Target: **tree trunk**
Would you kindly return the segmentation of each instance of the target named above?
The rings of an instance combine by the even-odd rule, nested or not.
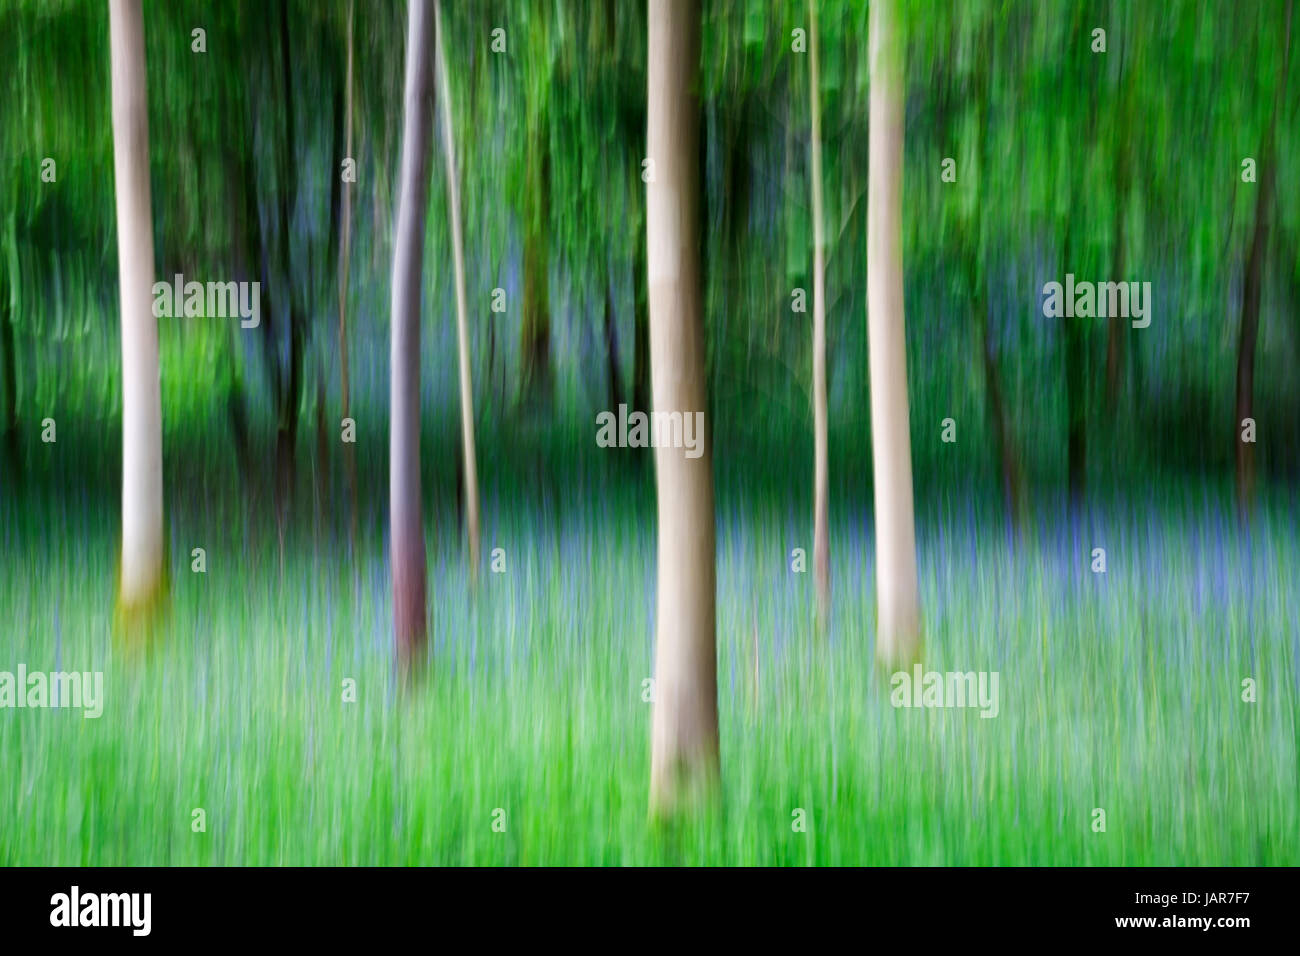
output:
[[[287,383],[280,377],[282,387],[278,396],[275,474],[277,525],[283,558],[283,539],[295,483],[295,461],[302,388],[305,331],[302,314],[294,289],[289,238],[292,226],[291,217],[296,201],[295,116],[290,49],[288,0],[280,0],[280,45],[285,114],[284,136],[281,146],[278,190],[279,198],[279,257],[285,298],[289,305],[289,362]]]
[[[1083,506],[1086,489],[1088,400],[1090,320],[1076,315],[1062,316],[1062,358],[1066,392],[1067,470],[1067,510],[1072,519],[1077,517]],[[1061,82],[1069,103],[1065,113],[1083,115],[1081,154],[1094,154],[1097,142],[1097,111],[1098,85],[1095,77],[1082,64],[1086,62],[1074,57],[1068,63]],[[1069,202],[1063,226],[1064,234],[1061,257],[1066,269],[1080,275],[1087,275],[1092,265],[1086,253],[1086,243],[1080,242],[1085,254],[1078,257],[1073,211],[1079,209],[1086,184],[1082,175],[1072,175],[1069,181]],[[1085,42],[1084,19],[1075,16],[1072,34],[1071,47]],[[1086,107],[1081,90],[1087,93]]]
[[[339,163],[344,151],[345,103],[345,83],[335,76],[333,85],[332,106],[333,113],[330,174],[330,195],[328,236],[324,267],[339,269],[342,263],[339,253],[342,228],[343,183]],[[331,508],[332,485],[329,466],[330,430],[327,413],[326,392],[327,375],[323,356],[318,352],[316,359],[316,398],[315,418],[317,447],[314,474],[316,490],[316,529],[318,533],[325,515]],[[333,41],[332,31],[326,26],[323,30],[323,42],[331,52],[328,61],[332,64],[339,60],[341,51]],[[313,288],[318,262],[313,255]]]
[[[1125,265],[1125,215],[1130,183],[1130,160],[1128,140],[1122,137],[1116,148],[1115,168],[1116,200],[1112,261],[1110,280],[1116,282],[1123,281]],[[1128,318],[1117,314],[1111,314],[1108,321],[1106,371],[1106,409],[1113,414],[1118,404],[1125,338]],[[1120,93],[1123,99],[1127,93]],[[1127,118],[1127,110],[1123,115]]]
[[[650,412],[650,367],[649,344],[648,297],[645,257],[639,255],[635,259],[633,273],[634,297],[634,358],[632,408],[646,413]]]
[[[442,130],[447,177],[448,203],[452,235],[455,278],[462,435],[463,483],[469,569],[471,585],[476,582],[479,564],[479,505],[473,413],[473,397],[463,244],[460,218],[458,177],[454,151],[452,116],[453,110],[443,38],[440,3],[435,0],[434,8],[436,28],[437,57],[442,100]]]
[[[339,254],[339,328],[338,333],[340,364],[342,419],[350,418],[350,383],[346,319],[349,279],[352,182],[342,182],[341,232]],[[353,144],[352,112],[353,106],[353,24],[354,6],[350,0],[348,14],[345,107],[345,156],[351,159]],[[349,505],[349,546],[355,551],[358,518],[358,501],[355,446],[351,443],[344,443],[343,448]],[[341,179],[341,166],[335,172]]]
[[[821,151],[821,121],[819,97],[819,72],[816,0],[809,0],[809,39],[811,130],[811,167],[814,244],[813,297],[813,348],[814,486],[814,571],[819,622],[824,626],[828,619],[830,608],[829,547],[828,536],[828,459],[825,315],[825,240]]]
[[[523,257],[524,302],[521,329],[521,357],[523,368],[524,397],[529,400],[549,398],[551,386],[549,287],[549,208],[550,174],[549,140],[544,113],[539,110],[537,115],[531,117],[526,171],[528,212],[526,218]]]
[[[658,505],[655,695],[653,722],[650,808],[655,817],[669,817],[710,800],[719,779],[715,628],[715,525],[710,428],[700,436],[700,457],[690,459],[679,446],[654,448]],[[647,153],[656,163],[656,181],[647,185],[647,247],[652,398],[655,413],[680,412],[684,417],[706,410],[705,349],[700,292],[698,162],[699,108],[695,96],[701,26],[698,7],[688,0],[664,0],[649,5]]]
[[[971,267],[972,280],[979,283],[973,300],[980,326],[983,364],[986,388],[986,411],[994,432],[1002,481],[1004,500],[1012,529],[1019,529],[1021,514],[1021,480],[1018,460],[1000,384],[1000,380],[988,311],[988,300],[977,268]]]
[[[11,318],[11,279],[9,263],[0,263],[0,383],[3,387],[0,398],[0,454],[4,454],[11,476],[10,480],[16,485],[21,478],[22,468],[17,415],[17,394],[15,340]],[[8,241],[14,241],[12,230]]]
[[[607,382],[609,408],[616,411],[621,400],[622,390],[620,371],[618,342],[614,318],[613,292],[606,281],[604,311],[604,336],[606,348]]]
[[[1262,275],[1275,180],[1277,118],[1289,71],[1289,49],[1292,3],[1288,1],[1283,38],[1283,71],[1277,89],[1271,118],[1259,159],[1260,171],[1254,225],[1245,268],[1237,366],[1234,432],[1236,436],[1236,488],[1239,511],[1243,515],[1249,514],[1254,502],[1256,479],[1254,443],[1241,441],[1243,419],[1253,418],[1253,381],[1262,288]]]
[[[1085,319],[1077,316],[1067,316],[1061,319],[1064,325],[1064,354],[1067,408],[1067,489],[1069,509],[1076,515],[1083,503],[1085,493],[1087,448],[1085,390],[1087,379],[1086,368],[1087,360]],[[1063,257],[1067,269],[1072,268],[1074,248],[1074,230],[1072,224],[1067,221]],[[1070,209],[1079,208],[1072,201]]]
[[[990,314],[985,275],[988,259],[987,250],[982,244],[983,224],[981,206],[975,204],[972,223],[963,236],[964,267],[975,316],[979,329],[984,377],[986,414],[994,433],[998,467],[1009,525],[1014,532],[1020,528],[1022,493],[1019,460],[1002,390]],[[981,170],[989,169],[989,141],[987,115],[993,94],[986,52],[981,52],[977,57],[976,79],[972,87],[977,90],[976,127],[979,132],[978,162]],[[982,51],[987,51],[994,43],[992,31],[984,31],[977,41]]]
[[[1109,315],[1108,324],[1106,372],[1106,403],[1108,411],[1113,413],[1117,407],[1122,366],[1125,329],[1128,319],[1118,314],[1119,310],[1114,310],[1116,314]],[[1123,281],[1125,262],[1125,237],[1122,206],[1126,193],[1125,185],[1121,179],[1120,191],[1120,207],[1117,211],[1114,232],[1111,281]]]
[[[231,233],[231,253],[237,260],[237,278],[241,281],[260,280],[260,231],[258,227],[254,186],[249,153],[251,140],[250,123],[247,111],[246,78],[229,84],[222,84],[219,98],[221,127],[235,134],[224,140],[223,151],[227,202],[234,218]],[[249,440],[247,406],[242,380],[240,327],[228,322],[225,339],[226,367],[226,403],[241,485],[251,491],[256,488]]]
[[[651,411],[650,394],[650,342],[646,264],[645,255],[635,255],[633,273],[634,297],[634,346],[631,409],[648,415]],[[653,454],[644,449],[632,449],[632,462],[639,474],[652,463]]]
[[[878,601],[877,659],[888,668],[916,660],[920,651],[920,622],[915,542],[905,344],[901,222],[904,88],[903,41],[897,26],[897,0],[879,0],[871,5],[870,38],[871,85],[870,102],[868,230],[868,316]]]
[[[152,312],[154,264],[149,168],[148,105],[141,0],[110,0],[110,16],[115,185],[121,309],[123,424],[122,514],[123,525],[120,570],[119,610],[128,614],[144,610],[160,595],[163,582],[163,507],[161,401],[157,319]]]
[[[425,0],[409,0],[403,139],[393,260],[391,307],[390,530],[396,648],[400,663],[409,666],[423,650],[426,632],[425,570],[426,561],[421,492],[420,455],[420,324],[423,253],[428,184],[432,88],[429,68],[433,25]]]

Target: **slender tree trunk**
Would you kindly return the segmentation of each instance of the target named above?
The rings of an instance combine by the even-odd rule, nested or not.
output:
[[[232,233],[231,251],[239,263],[237,277],[244,282],[260,276],[260,241],[257,234],[256,211],[251,172],[246,174],[245,167],[250,166],[247,103],[244,78],[223,86],[219,99],[222,128],[238,132],[224,141],[223,156],[228,206],[235,218]],[[226,403],[241,484],[247,488],[254,489],[252,456],[249,444],[247,405],[242,381],[240,328],[231,322],[225,338],[227,360],[226,379]]]
[[[288,0],[280,0],[280,45],[285,114],[284,138],[281,144],[279,195],[279,255],[285,298],[289,305],[289,335],[288,378],[279,396],[276,459],[277,523],[283,557],[283,539],[296,479],[295,461],[302,389],[305,332],[302,313],[294,289],[290,243],[291,219],[297,196],[295,104],[292,81],[291,46],[289,32]]]
[[[982,357],[986,388],[986,411],[994,432],[1002,481],[1004,500],[1009,520],[1013,529],[1019,528],[1021,513],[1021,481],[1019,465],[1003,396],[989,317],[987,296],[977,269],[972,267],[970,275],[979,283],[973,300],[980,327],[982,346]]]
[[[549,143],[544,112],[539,108],[530,119],[526,174],[528,210],[525,225],[523,260],[524,301],[521,328],[521,353],[525,398],[550,398],[551,375],[549,291],[550,167]]]
[[[152,312],[154,264],[149,168],[148,105],[141,0],[110,0],[110,17],[115,180],[121,309],[123,422],[122,545],[120,568],[119,608],[124,614],[144,610],[161,592],[164,576],[161,400],[157,320]]]
[[[816,0],[809,0],[810,72],[812,199],[814,239],[813,309],[813,350],[814,476],[814,571],[819,621],[825,626],[830,609],[828,517],[828,458],[825,320],[825,267],[826,245],[824,221],[821,149],[821,121],[819,97],[819,63]]]
[[[280,0],[278,7],[278,42],[285,124],[276,145],[276,208],[278,219],[275,254],[282,284],[273,291],[274,299],[288,304],[288,328],[289,346],[287,367],[282,357],[277,311],[273,302],[262,322],[264,346],[272,373],[272,388],[276,419],[276,429],[272,485],[281,570],[283,570],[284,544],[289,508],[296,480],[295,461],[301,380],[300,321],[294,291],[290,237],[292,211],[296,204],[295,130],[288,0]],[[275,38],[268,37],[268,48],[275,48]]]
[[[16,484],[22,476],[22,465],[18,433],[15,340],[11,318],[11,292],[12,280],[7,256],[0,266],[0,383],[3,387],[0,397],[0,435],[12,482]],[[11,243],[16,238],[11,230],[7,238]]]
[[[809,49],[810,71],[812,204],[814,241],[813,302],[813,348],[814,486],[814,571],[819,621],[824,626],[828,619],[830,608],[828,517],[828,460],[825,310],[825,267],[826,245],[823,204],[821,125],[819,90],[818,34],[816,0],[809,0]]]
[[[920,621],[915,541],[905,345],[901,223],[904,117],[903,41],[897,25],[897,0],[877,0],[871,5],[870,36],[871,85],[870,102],[868,228],[868,319],[878,595],[877,659],[888,668],[914,660],[920,653]]]
[[[409,0],[403,139],[396,229],[394,239],[391,310],[390,512],[391,565],[393,578],[395,639],[400,663],[408,666],[423,650],[426,632],[426,558],[422,510],[420,460],[420,328],[423,251],[429,172],[432,83],[430,72],[433,22],[425,0]]]
[[[1243,419],[1253,418],[1254,368],[1262,290],[1262,276],[1270,214],[1272,210],[1276,159],[1276,125],[1289,70],[1289,62],[1292,3],[1287,3],[1283,40],[1283,72],[1277,87],[1271,119],[1260,154],[1260,171],[1254,225],[1245,268],[1236,378],[1236,394],[1234,432],[1236,436],[1236,486],[1239,512],[1244,515],[1248,514],[1254,503],[1256,479],[1254,443],[1242,441]]]
[[[668,817],[710,799],[719,779],[715,628],[715,526],[710,427],[700,436],[702,455],[688,459],[683,448],[657,446],[654,451],[658,504],[655,698],[653,722],[650,808],[655,817]],[[648,51],[648,154],[656,163],[656,181],[647,185],[647,238],[652,396],[655,413],[680,412],[683,417],[706,411],[705,346],[700,292],[698,146],[699,109],[695,95],[701,27],[698,6],[689,0],[656,0],[649,4]]]
[[[1067,444],[1068,498],[1070,511],[1076,516],[1083,507],[1087,477],[1088,383],[1091,379],[1090,329],[1088,320],[1077,315],[1065,318],[1065,370],[1067,397]],[[1085,136],[1087,153],[1094,153],[1097,140],[1097,83],[1092,80],[1085,81],[1074,75],[1074,88],[1085,84],[1089,91]],[[1068,269],[1073,267],[1076,244],[1073,218],[1067,218],[1064,260]],[[1071,188],[1073,199],[1068,209],[1077,209],[1084,185],[1081,176],[1075,176]]]
[[[316,437],[316,465],[314,471],[316,494],[316,515],[315,528],[318,535],[326,512],[330,510],[332,486],[329,464],[330,434],[327,411],[326,392],[327,375],[323,356],[318,352],[316,358],[316,390],[315,413]],[[328,242],[324,261],[326,270],[339,267],[342,261],[340,255],[342,207],[344,183],[338,165],[331,165]],[[345,102],[345,82],[335,77],[333,88],[333,128],[330,155],[333,164],[338,164],[344,152]],[[338,62],[341,52],[333,42],[333,33],[325,26],[322,39],[326,47],[332,51],[328,62]],[[313,280],[319,263],[313,255]]]
[[[240,368],[240,348],[239,327],[231,323],[226,337],[228,360],[226,388],[226,404],[235,450],[237,466],[241,482],[250,482],[253,474],[253,465],[248,422],[247,403]],[[247,485],[252,489],[256,485]]]
[[[1125,265],[1125,218],[1130,182],[1130,162],[1128,141],[1124,139],[1116,145],[1117,152],[1115,161],[1116,207],[1114,230],[1112,264],[1110,279],[1116,282],[1123,281]],[[1109,315],[1107,339],[1106,380],[1106,409],[1113,414],[1118,404],[1127,318],[1117,314]]]
[[[611,410],[616,410],[621,400],[622,393],[617,332],[615,326],[613,296],[612,290],[607,281],[605,289],[604,318],[604,335],[606,350],[608,401]]]
[[[329,432],[326,409],[326,373],[323,360],[318,357],[316,365],[315,426],[316,449],[314,473],[314,482],[316,498],[315,517],[315,531],[318,537],[324,517],[329,507],[330,487],[328,462],[329,458]]]
[[[436,0],[434,4],[438,67],[442,98],[442,128],[454,257],[462,434],[463,477],[468,556],[471,583],[476,582],[479,564],[479,505],[473,412],[473,394],[463,245],[459,204],[458,172],[455,159],[452,114],[453,109],[442,31],[440,3]]]
[[[1066,392],[1067,462],[1067,500],[1071,514],[1077,515],[1083,504],[1086,489],[1087,423],[1084,391],[1087,381],[1086,368],[1087,360],[1085,320],[1077,316],[1066,316],[1061,319],[1063,330],[1063,357]],[[1062,257],[1067,269],[1073,268],[1075,248],[1073,221],[1066,220]],[[1072,189],[1071,196],[1078,198],[1078,189]],[[1070,209],[1078,208],[1076,202],[1071,201]]]
[[[650,368],[647,273],[646,257],[641,254],[633,255],[633,362],[631,386],[631,409],[646,413],[650,412]],[[646,129],[645,97],[638,91],[636,96],[626,95],[619,100],[625,118],[623,122],[627,128],[638,130],[640,134],[632,148],[636,150],[634,168],[640,169],[640,160],[648,157],[644,138]],[[645,206],[648,194],[638,178],[628,202],[633,210],[632,218],[640,228],[644,228]],[[649,461],[650,455],[636,455],[638,462]]]
[[[650,361],[647,276],[644,256],[637,256],[633,268],[634,302],[634,359],[632,408],[636,410],[648,413],[650,409]]]
[[[349,281],[352,183],[344,180],[342,188],[341,234],[339,252],[339,321],[338,337],[340,362],[342,419],[351,418],[350,403],[349,357],[346,319]],[[352,158],[353,138],[353,28],[354,6],[350,0],[348,10],[348,20],[344,125],[345,129],[345,158]],[[349,540],[351,548],[355,550],[358,519],[358,500],[355,446],[348,441],[343,447],[349,506]],[[341,168],[335,172],[341,176]]]
[[[985,273],[987,257],[982,257],[982,212],[977,203],[974,208],[973,221],[963,240],[965,274],[970,284],[970,297],[979,329],[984,377],[986,414],[994,433],[998,466],[1008,520],[1013,532],[1019,529],[1021,517],[1021,480],[1018,456],[1002,390],[990,315]],[[976,127],[980,132],[978,152],[980,170],[989,169],[989,143],[987,116],[992,94],[986,55],[982,52],[977,57],[977,78],[973,87],[978,90],[976,108]],[[990,31],[986,31],[978,40],[982,51],[987,51],[994,42]]]
[[[1120,387],[1126,318],[1118,314],[1119,310],[1115,310],[1116,314],[1110,315],[1108,322],[1106,376],[1106,402],[1108,411],[1113,413],[1117,406]],[[1111,274],[1111,281],[1123,281],[1125,262],[1125,236],[1122,205],[1127,190],[1121,185],[1121,207],[1117,212],[1114,228],[1114,239]]]
[[[631,409],[649,414],[651,410],[650,395],[650,342],[646,264],[645,255],[636,255],[634,259],[633,275],[634,297],[634,346]],[[639,471],[649,466],[653,459],[652,453],[642,449],[633,449],[632,464]]]

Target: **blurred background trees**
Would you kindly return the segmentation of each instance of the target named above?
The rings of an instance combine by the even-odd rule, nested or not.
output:
[[[918,494],[969,486],[996,493],[1013,519],[1026,497],[1106,495],[1133,474],[1235,475],[1239,448],[1260,477],[1293,482],[1300,470],[1299,210],[1295,201],[1297,84],[1283,2],[1038,5],[991,0],[946,8],[903,2],[907,31],[903,227],[911,432]],[[255,499],[274,504],[281,528],[311,475],[323,509],[338,506],[349,481],[338,441],[344,357],[336,324],[342,219],[350,220],[345,295],[349,414],[356,419],[361,521],[374,520],[387,392],[387,288],[398,171],[403,5],[205,3],[144,4],[156,274],[261,280],[263,323],[254,331],[212,321],[165,321],[159,330],[165,434],[177,437],[177,483],[187,482],[185,423],[214,419],[232,472]],[[591,421],[617,400],[642,409],[650,402],[644,251],[645,5],[494,2],[443,11],[453,128],[457,130],[469,348],[482,469],[529,468],[537,495],[559,494],[554,451],[578,470],[649,460],[646,454],[596,457]],[[0,9],[0,53],[5,60],[0,207],[0,435],[7,481],[57,467],[40,454],[40,420],[59,416],[111,473],[121,425],[117,332],[107,9],[97,3],[8,0]],[[813,314],[791,308],[793,290],[814,287],[809,59],[793,35],[810,27],[806,6],[758,0],[714,0],[702,6],[700,102],[701,252],[709,392],[722,478],[785,487],[784,471],[752,467],[773,452],[813,462]],[[870,492],[865,247],[869,75],[866,3],[829,0],[818,5],[825,246],[825,328],[829,498],[849,505]],[[424,485],[464,496],[453,269],[434,269],[425,284],[431,309],[422,354],[427,443],[440,450]],[[1041,287],[1064,276],[1152,281],[1152,326],[1043,318]],[[452,262],[447,189],[430,192],[425,259]],[[1258,444],[1241,449],[1238,380],[1248,371]],[[1260,298],[1254,369],[1236,370],[1249,352],[1253,288]],[[344,152],[355,153],[357,182],[348,189],[338,175]],[[812,485],[805,480],[788,494],[812,513]],[[958,424],[955,446],[937,440],[947,417]],[[351,123],[347,119],[349,48],[353,66]],[[42,181],[44,160],[53,159],[56,182]]]

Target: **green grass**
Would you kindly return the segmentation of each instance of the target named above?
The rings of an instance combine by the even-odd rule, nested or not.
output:
[[[1000,713],[894,709],[872,663],[874,604],[870,507],[848,496],[838,502],[833,521],[834,623],[823,640],[812,629],[811,576],[789,571],[789,549],[809,546],[804,496],[720,493],[718,627],[723,794],[718,815],[672,833],[647,826],[650,706],[640,696],[652,668],[653,492],[641,479],[598,482],[555,498],[487,480],[484,549],[506,548],[507,573],[483,575],[477,596],[469,598],[451,502],[433,501],[429,517],[430,666],[407,692],[394,681],[381,492],[366,512],[355,560],[328,521],[318,531],[305,504],[280,557],[273,523],[253,504],[168,473],[172,592],[164,640],[145,658],[125,655],[110,633],[117,502],[57,488],[0,498],[0,612],[8,624],[0,668],[104,670],[107,702],[98,721],[71,710],[0,710],[0,863],[76,865],[215,864],[936,864],[1239,865],[1300,863],[1296,699],[1300,548],[1288,500],[1267,501],[1248,536],[1235,527],[1223,489],[1167,485],[1140,502],[1112,505],[1072,530],[1045,508],[1014,543],[993,511],[962,502],[921,504],[919,538],[928,668],[1000,672]],[[1089,573],[1091,547],[1107,547],[1108,574]],[[190,547],[207,548],[208,573],[190,573]],[[1257,680],[1258,702],[1241,702],[1242,678]],[[343,679],[357,680],[357,703],[342,702]],[[206,833],[191,832],[194,807],[206,810]],[[1107,811],[1106,833],[1091,831],[1095,807]],[[807,811],[807,832],[792,832],[794,808]],[[505,809],[505,832],[493,831],[494,809]]]

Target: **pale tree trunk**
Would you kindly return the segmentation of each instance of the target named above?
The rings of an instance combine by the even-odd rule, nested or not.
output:
[[[919,615],[905,346],[901,223],[904,89],[903,42],[896,20],[896,0],[876,0],[870,7],[870,91],[869,184],[867,238],[868,319],[878,601],[877,659],[890,668],[913,660],[920,654]]]
[[[346,317],[349,280],[352,182],[343,181],[342,188],[341,238],[339,253],[339,328],[338,333],[340,361],[342,418],[350,418],[350,387]],[[347,46],[345,104],[345,157],[352,158],[353,134],[352,112],[353,104],[353,54],[354,50],[353,31],[353,3],[349,1]],[[351,443],[345,443],[343,448],[350,509],[349,528],[350,547],[355,548],[358,519],[358,503],[355,446]],[[335,174],[341,175],[341,167]]]
[[[811,130],[811,169],[814,242],[813,291],[813,360],[814,466],[814,572],[819,622],[824,627],[829,617],[830,596],[828,521],[828,459],[825,321],[825,268],[826,246],[823,205],[821,122],[819,95],[819,72],[816,0],[809,0],[809,39]]]
[[[423,649],[426,632],[426,559],[421,496],[420,453],[420,323],[423,249],[428,186],[432,87],[429,67],[433,24],[425,0],[409,0],[403,139],[397,219],[394,241],[391,304],[390,523],[395,635],[399,661],[408,665]]]
[[[442,32],[442,22],[439,1],[435,0],[435,13],[438,74],[442,100],[442,131],[447,177],[448,202],[453,244],[454,259],[462,433],[463,476],[465,492],[465,513],[469,569],[471,584],[477,581],[479,561],[479,505],[473,413],[473,397],[463,244],[459,205],[459,192],[452,121],[452,106]]]
[[[151,213],[148,117],[144,40],[140,0],[110,0],[111,62],[115,184],[121,308],[123,426],[122,520],[119,609],[127,613],[143,610],[159,595],[163,580],[163,510],[161,403],[157,320],[153,313],[154,258]]]
[[[719,778],[715,629],[715,526],[710,427],[704,428],[699,458],[687,458],[683,448],[657,447],[654,451],[658,505],[655,695],[653,722],[650,809],[654,817],[669,817],[710,800]],[[649,6],[647,154],[655,163],[655,180],[647,184],[647,245],[652,402],[655,412],[681,412],[684,418],[707,410],[699,254],[698,105],[695,96],[700,36],[699,6],[689,0],[651,0]]]

